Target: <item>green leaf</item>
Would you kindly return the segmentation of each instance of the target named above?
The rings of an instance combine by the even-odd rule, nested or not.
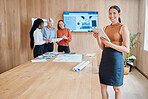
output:
[[[127,63],[133,66],[133,62],[129,61]]]
[[[135,59],[137,58],[133,55],[132,54],[129,58],[128,56],[128,59]]]
[[[130,62],[129,59],[136,59],[136,57],[135,56],[131,56],[131,52],[133,48],[135,48],[136,45],[140,43],[140,42],[136,40],[136,37],[140,35],[142,33],[137,33],[133,35],[131,33],[129,34],[130,40],[130,49],[129,53],[124,53],[124,62],[126,66],[127,64],[127,63],[131,65],[133,65],[133,62]]]

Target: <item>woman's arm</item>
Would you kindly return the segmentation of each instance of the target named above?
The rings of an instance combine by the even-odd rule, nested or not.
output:
[[[95,33],[95,32],[94,30],[93,35],[97,40],[99,47],[103,50],[104,49],[104,45],[100,38],[98,37],[99,35],[99,33]],[[104,27],[103,29],[105,32],[106,27]]]
[[[43,40],[46,40],[47,38],[45,28],[45,26],[41,31],[43,35]]]
[[[70,42],[71,42],[71,40],[72,38],[70,29],[68,29],[68,34],[67,41]]]
[[[99,47],[103,50],[104,49],[104,45],[98,36],[100,35],[97,33],[93,33],[93,35],[97,40]]]
[[[123,46],[120,46],[112,43],[108,41],[101,37],[102,42],[106,45],[120,52],[130,53],[129,52],[130,45],[129,32],[126,26],[122,26],[121,29],[121,33],[123,41]]]
[[[71,40],[72,38],[70,29],[68,29],[67,32],[68,32],[68,36],[63,35],[65,36],[62,36],[62,38],[67,42],[71,42]]]
[[[56,37],[56,31],[54,27],[54,40]]]
[[[61,38],[59,36],[59,31],[57,29],[57,38]],[[59,46],[59,42],[60,41],[56,42]]]

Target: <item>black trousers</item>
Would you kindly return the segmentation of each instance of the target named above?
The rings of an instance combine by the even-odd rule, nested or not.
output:
[[[44,54],[44,45],[35,45],[34,52],[34,58],[35,58],[43,54]]]
[[[52,52],[54,48],[54,46],[53,41],[52,43],[44,44],[44,53],[48,52]]]
[[[66,53],[70,53],[70,49],[69,46],[60,46],[59,44],[58,48],[58,52],[63,52],[64,51]]]

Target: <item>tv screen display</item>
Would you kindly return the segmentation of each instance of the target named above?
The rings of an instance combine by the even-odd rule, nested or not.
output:
[[[72,33],[73,32],[92,32],[92,28],[97,28],[98,26],[98,12],[63,12],[63,18],[65,25],[65,27],[70,29]]]

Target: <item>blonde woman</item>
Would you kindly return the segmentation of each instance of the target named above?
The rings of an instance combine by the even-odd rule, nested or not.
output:
[[[54,48],[54,42],[53,44],[52,39],[56,38],[56,31],[54,27],[53,28],[54,20],[51,18],[50,17],[47,21],[47,26],[45,26],[42,30],[43,36],[43,40],[47,40],[50,42],[48,44],[44,44],[44,53],[48,52],[52,52]]]

